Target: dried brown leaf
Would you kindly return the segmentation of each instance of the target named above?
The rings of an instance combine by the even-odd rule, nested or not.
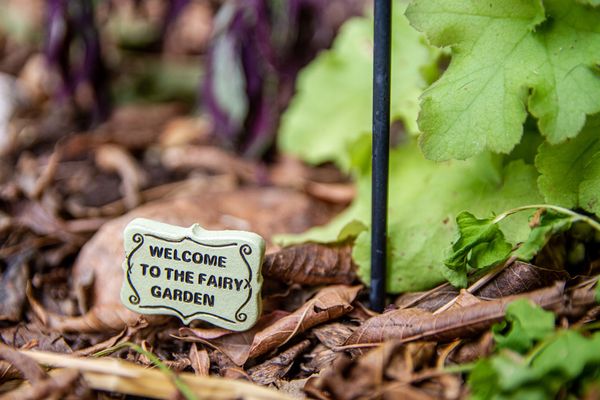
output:
[[[403,345],[397,341],[388,341],[352,360],[345,355],[339,359],[329,368],[321,373],[317,379],[311,382],[310,390],[330,394],[332,398],[346,400],[369,398],[391,398],[402,391],[392,385],[404,388],[408,398],[429,398],[425,393],[414,387],[410,386],[415,376],[415,372],[429,365],[435,353],[436,344],[431,342],[419,342]]]
[[[21,372],[24,378],[32,383],[35,383],[44,380],[47,376],[43,369],[38,365],[36,361],[14,349],[4,344],[0,343],[0,358],[6,361]]]
[[[393,382],[385,385],[381,389],[381,398],[384,400],[393,399],[397,399],[401,398],[404,400],[432,400],[439,399],[439,397],[431,395],[418,388],[414,387],[409,384],[400,382]]]
[[[0,321],[20,321],[23,306],[25,302],[27,282],[29,278],[29,269],[27,261],[31,256],[31,252],[27,252],[16,255],[7,260],[7,267],[2,275],[0,279]]]
[[[71,369],[62,369],[52,373],[50,377],[36,382],[31,385],[23,385],[17,389],[6,394],[0,398],[2,400],[58,400],[66,398],[66,395],[73,391],[74,387],[81,376],[77,370]]]
[[[248,358],[250,352],[250,348],[257,333],[274,323],[276,321],[288,315],[288,312],[276,311],[271,313],[263,315],[252,329],[244,332],[234,332],[230,331],[224,332],[218,332],[213,328],[202,329],[194,328],[180,328],[181,339],[188,341],[197,341],[205,344],[219,351],[224,354],[237,365],[243,365]]]
[[[352,260],[352,243],[330,245],[313,243],[306,243],[285,248],[275,253],[267,254],[263,266],[263,275],[289,283],[295,283],[307,285],[340,284],[351,284],[356,278],[356,267]]]
[[[65,353],[71,353],[72,349],[67,343],[62,335],[57,332],[47,330],[35,323],[26,324],[22,323],[17,325],[0,329],[0,339],[6,344],[16,348],[34,348],[42,350]]]
[[[399,339],[405,342],[419,340],[431,340],[442,341],[460,337],[468,337],[487,329],[494,323],[499,321],[503,318],[507,305],[517,299],[526,298],[547,309],[551,309],[559,313],[571,311],[578,306],[589,305],[593,302],[593,293],[573,291],[567,304],[565,298],[564,282],[559,282],[553,286],[519,295],[506,297],[489,301],[485,301],[465,307],[460,307],[435,315],[425,311],[416,309],[395,310],[372,318],[359,327],[347,341],[345,345],[353,345],[365,343],[377,343],[392,339]]]
[[[293,313],[277,321],[260,332],[255,336],[249,352],[249,358],[254,358],[282,345],[298,334],[316,325],[336,319],[353,309],[351,304],[363,286],[350,286],[338,285],[327,287],[318,292],[315,296],[304,305]]]
[[[274,383],[277,388],[279,392],[285,393],[295,398],[305,398],[304,388],[306,383],[311,377],[306,377],[308,378],[295,379],[288,381],[284,379],[277,380]]]
[[[305,372],[311,373],[311,374],[319,372],[330,367],[336,360],[345,354],[342,352],[333,350],[322,344],[318,344],[312,351],[304,357],[309,361],[307,361],[301,365],[301,369]]]
[[[346,323],[334,322],[315,327],[312,331],[322,344],[332,349],[341,346],[355,330],[355,326]]]
[[[482,302],[482,300],[470,293],[465,289],[461,289],[457,297],[453,301],[449,307],[447,311],[456,310],[460,308],[472,306],[478,304]]]
[[[295,359],[305,352],[311,344],[310,340],[305,339],[282,352],[276,356],[258,365],[247,370],[247,371],[253,382],[265,385],[269,385],[284,377],[292,366]]]
[[[555,281],[568,279],[568,275],[565,271],[548,269],[520,261],[515,261],[498,273],[492,279],[477,290],[472,291],[479,297],[491,299],[509,296],[518,294],[549,286]],[[459,294],[458,290],[452,287],[448,284],[444,284],[427,292],[409,293],[404,294],[396,299],[395,304],[400,308],[416,307],[425,310],[433,312],[453,300]]]
[[[383,385],[385,377],[385,370],[391,357],[399,348],[398,344],[392,342],[388,342],[370,351],[355,361],[351,360],[348,356],[338,359],[326,372],[322,373],[315,385],[323,391],[331,393],[335,399],[346,400],[351,400],[359,398],[367,398]]]
[[[146,183],[148,179],[144,170],[140,167],[135,159],[126,149],[121,146],[110,144],[100,145],[96,150],[95,160],[98,167],[107,172],[117,172],[121,180],[121,193],[124,198],[124,202],[127,208],[131,209],[139,205],[141,201],[140,190]]]
[[[198,349],[196,343],[192,343],[190,350],[189,358],[193,369],[196,375],[201,376],[208,376],[210,369],[210,361],[207,350],[203,348]]]
[[[492,352],[494,345],[492,334],[488,331],[475,340],[465,343],[459,347],[449,355],[448,359],[455,364],[461,364],[468,363],[487,356]]]
[[[475,292],[479,297],[488,298],[497,298],[527,292],[552,285],[553,282],[566,279],[570,276],[565,270],[555,270],[544,268],[520,261],[516,261],[499,273],[495,278]]]

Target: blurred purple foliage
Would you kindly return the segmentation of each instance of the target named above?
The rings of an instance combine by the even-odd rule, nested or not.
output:
[[[312,60],[320,50],[329,48],[340,25],[349,17],[361,14],[365,5],[363,0],[234,0],[224,4],[216,17],[214,35],[207,59],[204,83],[202,89],[203,108],[213,119],[216,135],[232,148],[246,156],[254,158],[264,157],[274,145],[280,115],[293,95],[295,82],[298,72]]]
[[[91,98],[87,99],[88,110],[91,124],[100,122],[107,118],[110,111],[108,72],[102,56],[100,39],[94,12],[94,0],[46,0],[47,8],[47,20],[45,54],[49,64],[53,68],[59,73],[62,83],[57,95],[59,101],[66,101],[74,99],[83,85],[87,85],[90,90]],[[154,45],[155,50],[160,51],[167,31],[174,22],[190,0],[168,0],[165,16],[158,36],[159,40]]]
[[[99,37],[95,22],[93,4],[92,0],[47,0],[47,31],[45,49],[45,54],[50,66],[59,72],[62,82],[62,86],[58,94],[59,99],[66,100],[74,98],[77,92],[84,84],[89,86],[91,96],[90,103],[91,122],[99,122],[106,118],[109,112],[109,102],[107,86],[107,72],[102,57]]]

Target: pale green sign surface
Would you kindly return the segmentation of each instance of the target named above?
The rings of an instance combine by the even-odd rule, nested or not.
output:
[[[161,314],[177,316],[186,324],[197,318],[223,328],[239,331],[247,330],[255,324],[260,314],[261,300],[260,295],[262,283],[261,268],[265,246],[264,240],[255,233],[240,231],[208,231],[195,224],[188,228],[175,226],[146,219],[138,218],[128,224],[124,232],[125,260],[123,264],[125,275],[121,292],[121,300],[126,307],[141,314]]]

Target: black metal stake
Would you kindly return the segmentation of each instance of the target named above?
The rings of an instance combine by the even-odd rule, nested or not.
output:
[[[391,17],[391,0],[374,0],[374,57],[373,80],[373,124],[372,159],[372,225],[371,248],[371,291],[370,296],[371,308],[376,311],[381,312],[385,306],[387,258],[387,219],[389,150],[390,111]]]

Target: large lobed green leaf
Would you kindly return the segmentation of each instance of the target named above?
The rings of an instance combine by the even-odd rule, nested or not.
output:
[[[421,144],[426,157],[434,160],[465,159],[486,150],[504,153],[510,152],[520,140],[528,111],[538,119],[539,130],[550,143],[556,144],[576,136],[583,126],[587,115],[600,111],[600,78],[597,67],[600,56],[600,10],[571,1],[559,0],[505,0],[501,1],[437,0],[414,0],[405,13],[413,25],[426,34],[433,45],[451,48],[452,60],[444,75],[428,89],[422,97],[419,127],[423,132]]]
[[[331,49],[320,54],[315,61],[302,71],[297,84],[297,93],[283,117],[278,140],[280,148],[289,153],[298,155],[306,161],[317,164],[327,161],[334,161],[343,168],[349,167],[347,146],[363,134],[371,131],[373,26],[372,18],[354,18],[343,26]],[[417,133],[416,117],[419,109],[418,98],[428,83],[424,73],[435,64],[438,53],[425,43],[424,37],[409,25],[403,14],[407,2],[395,1],[393,5],[393,16],[391,114],[392,120],[402,120],[408,132]]]

